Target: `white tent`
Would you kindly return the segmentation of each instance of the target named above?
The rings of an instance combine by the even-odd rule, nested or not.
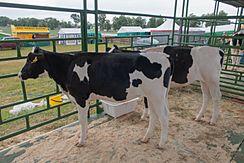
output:
[[[118,33],[123,33],[138,32],[144,32],[144,30],[139,26],[122,26],[117,33],[120,34]]]
[[[224,25],[216,26],[215,32],[223,32],[230,31],[234,31],[235,27],[235,24],[227,24],[229,25]],[[210,26],[206,28],[206,33],[210,33],[211,30],[211,26]]]
[[[80,34],[81,33],[81,29],[79,28],[61,28],[58,33],[59,34]]]
[[[173,19],[167,19],[164,23],[157,27],[156,30],[159,30],[172,31],[173,27]],[[180,28],[180,26],[175,23],[175,31],[178,31]]]

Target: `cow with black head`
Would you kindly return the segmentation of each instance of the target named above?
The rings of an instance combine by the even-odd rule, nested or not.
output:
[[[163,147],[166,143],[168,132],[168,89],[172,75],[172,66],[169,58],[163,52],[138,53],[118,53],[114,54],[108,53],[84,53],[80,52],[68,53],[58,53],[46,51],[37,47],[28,55],[26,63],[19,74],[20,79],[25,80],[32,78],[36,79],[45,72],[59,85],[62,92],[68,96],[71,102],[75,105],[78,110],[78,114],[81,127],[81,134],[77,146],[84,146],[87,135],[87,114],[89,106],[88,105],[90,100],[99,99],[121,102],[130,100],[137,97],[142,96],[147,97],[150,105],[150,115],[149,126],[145,135],[142,141],[146,143],[152,135],[155,127],[156,120],[159,120],[161,128],[159,147]]]

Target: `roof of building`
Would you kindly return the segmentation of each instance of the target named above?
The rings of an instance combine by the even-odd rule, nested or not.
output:
[[[229,24],[227,25],[222,25],[216,26],[215,32],[223,32],[230,31],[234,31],[235,27],[235,24]],[[206,28],[206,33],[209,33],[211,30],[211,26],[210,26]]]
[[[58,33],[59,34],[80,34],[81,33],[81,29],[79,28],[61,28]]]
[[[123,33],[138,32],[146,32],[139,26],[122,26],[117,33]]]
[[[227,4],[237,7],[244,7],[244,0],[214,0],[217,1]]]
[[[167,19],[165,22],[156,28],[157,30],[161,30],[170,31],[171,30],[172,32],[173,26],[173,19]],[[180,28],[180,26],[175,23],[175,31],[178,31]]]
[[[37,27],[21,26],[17,26],[11,25],[11,32],[14,33],[49,33],[49,31],[48,27]]]
[[[79,28],[61,28],[58,33],[59,34],[81,34],[81,29]],[[92,31],[88,30],[87,33],[94,33],[96,32]],[[100,33],[102,32],[97,32]]]

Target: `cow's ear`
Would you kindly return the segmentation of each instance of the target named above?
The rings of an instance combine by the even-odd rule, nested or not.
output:
[[[36,46],[38,47],[33,47],[32,52],[32,53],[36,53],[37,54],[42,52],[43,51],[40,47]]]
[[[113,47],[117,50],[119,50],[118,46],[114,44]]]

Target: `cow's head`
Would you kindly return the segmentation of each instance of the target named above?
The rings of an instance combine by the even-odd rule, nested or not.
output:
[[[38,47],[34,47],[32,51],[28,54],[26,62],[24,66],[21,70],[18,75],[20,79],[25,80],[30,79],[28,78],[32,78],[34,79],[39,77],[41,73],[42,75],[45,71],[43,62],[45,57],[44,56],[44,51]]]

